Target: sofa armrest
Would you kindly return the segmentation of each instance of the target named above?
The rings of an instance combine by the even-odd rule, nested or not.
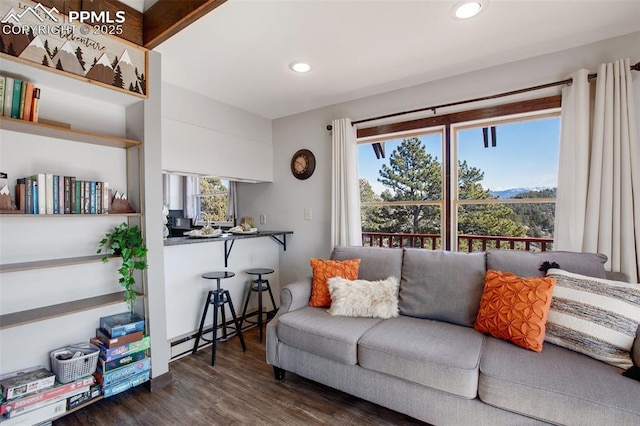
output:
[[[619,272],[605,271],[606,277],[606,279],[624,282],[630,282],[630,280],[628,276],[623,272]]]
[[[302,308],[308,304],[311,294],[311,285],[312,277],[291,283],[282,288],[280,292],[280,306],[276,315],[268,323],[266,329],[266,360],[268,364],[275,366],[279,366],[277,349],[278,345],[277,326],[279,316],[285,313]]]
[[[312,277],[308,278],[291,283],[282,288],[280,292],[280,307],[278,312],[279,314],[296,310],[308,305],[311,294],[311,285]]]

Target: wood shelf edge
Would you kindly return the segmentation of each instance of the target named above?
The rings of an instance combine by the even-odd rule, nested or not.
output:
[[[118,216],[137,217],[141,217],[143,213],[117,213],[117,212],[105,214],[25,214],[24,212],[14,213],[11,211],[8,212],[4,211],[0,211],[0,216],[21,217],[41,217],[39,218],[48,217],[54,217],[58,218],[67,217],[101,217]]]
[[[125,303],[124,292],[117,292],[98,296],[66,302],[18,312],[0,315],[0,330],[24,325],[45,320],[90,310],[119,303]],[[145,297],[142,293],[138,297]]]
[[[35,68],[57,75],[93,85],[105,89],[112,90],[121,94],[142,100],[148,99],[148,95],[134,92],[116,87],[105,83],[87,78],[86,77],[63,71],[14,56],[1,52],[0,53],[0,59],[12,61],[16,63]],[[148,56],[146,52],[144,56]]]
[[[84,264],[88,263],[101,262],[104,255],[102,254],[95,254],[97,255],[80,256],[76,257],[52,259],[4,264],[0,264],[0,273],[4,273],[24,271],[47,268],[68,266]],[[110,258],[117,257],[115,256],[107,256]]]
[[[106,146],[121,148],[127,148],[141,145],[140,141],[131,139],[79,130],[75,130],[41,123],[35,123],[8,117],[0,117],[0,128],[6,130],[41,136],[54,138],[77,142]]]

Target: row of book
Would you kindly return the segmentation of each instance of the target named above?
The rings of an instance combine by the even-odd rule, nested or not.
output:
[[[111,194],[108,182],[80,180],[73,176],[64,176],[45,173],[39,173],[28,177],[17,179],[16,192],[16,202],[18,210],[23,211],[27,214],[109,214],[111,202]]]
[[[55,374],[42,366],[34,367],[0,376],[0,425],[5,426],[31,424],[36,424],[58,417],[98,396],[111,397],[150,380],[151,358],[147,356],[150,340],[148,336],[144,336],[144,319],[138,315],[127,312],[100,318],[100,327],[96,329],[96,337],[91,339],[91,344],[99,348],[99,355],[95,371],[64,384],[57,381]]]
[[[39,114],[40,88],[35,87],[33,83],[15,78],[0,75],[0,115],[32,122],[37,123]]]

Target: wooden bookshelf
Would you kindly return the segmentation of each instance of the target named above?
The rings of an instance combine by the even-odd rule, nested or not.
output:
[[[108,294],[42,307],[8,314],[0,315],[0,330],[63,316],[120,303],[125,303],[124,292],[117,292]]]
[[[54,126],[46,124],[36,123],[26,121],[7,117],[0,117],[0,128],[6,130],[35,135],[42,136],[71,141],[119,148],[128,148],[141,145],[140,141],[118,137]]]
[[[133,213],[120,213],[96,214],[77,214],[73,213],[69,214],[25,214],[24,212],[15,210],[17,211],[0,211],[0,216],[7,215],[13,217],[41,218],[49,217],[62,218],[97,217],[123,216],[126,217],[141,217],[143,214],[135,212]]]
[[[6,264],[0,264],[0,273],[16,272],[37,269],[77,265],[96,262],[101,262],[104,256],[103,254],[75,257],[43,260]],[[117,257],[115,256],[107,256],[110,258]]]

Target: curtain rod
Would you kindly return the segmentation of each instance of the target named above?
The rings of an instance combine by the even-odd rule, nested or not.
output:
[[[492,95],[483,97],[460,101],[444,104],[422,108],[406,111],[353,121],[352,125],[404,115],[431,110],[435,114],[437,109],[454,106],[500,98],[528,92],[535,91],[552,87],[566,85],[570,85],[574,82],[572,78],[568,78],[568,79],[526,88]],[[630,70],[636,71],[640,71],[640,61],[634,65],[630,65]],[[588,74],[588,81],[590,81],[597,78],[597,73]],[[332,125],[326,125],[327,130],[332,131]]]

